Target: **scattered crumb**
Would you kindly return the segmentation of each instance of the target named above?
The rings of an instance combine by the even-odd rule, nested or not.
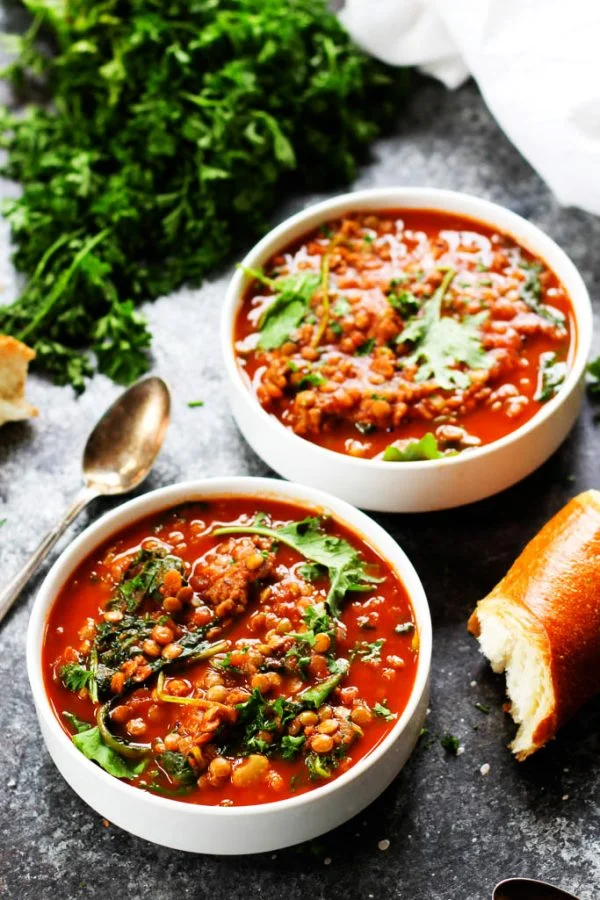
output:
[[[566,801],[569,800],[569,796],[570,795],[566,794],[562,796],[562,801]]]
[[[465,752],[465,748],[464,745],[459,745],[459,746],[456,751],[456,756],[460,756]]]
[[[471,688],[472,687],[475,687],[477,684],[478,683],[474,680],[473,679],[470,683]]]
[[[478,839],[477,837],[473,837],[472,839],[472,843],[476,843]]]
[[[274,860],[277,858],[277,854],[275,852],[273,855],[272,853],[271,859]]]
[[[378,841],[378,849],[382,851],[386,851],[390,846],[390,841],[386,839]]]
[[[323,861],[326,866],[331,864],[332,862],[332,858],[330,857],[326,857]]]
[[[102,819],[102,825],[106,828],[110,827],[110,823],[106,818]]]
[[[490,766],[487,762],[480,767],[480,773],[482,776],[486,776],[489,774],[490,770]]]

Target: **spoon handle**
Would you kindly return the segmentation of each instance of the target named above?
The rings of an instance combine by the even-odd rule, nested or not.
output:
[[[67,528],[87,505],[98,494],[86,487],[82,487],[72,504],[65,513],[61,520],[45,535],[36,549],[28,560],[0,594],[0,622],[2,621],[29,580],[35,573]]]

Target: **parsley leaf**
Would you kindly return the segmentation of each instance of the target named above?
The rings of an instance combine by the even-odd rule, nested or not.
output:
[[[281,755],[282,759],[290,760],[295,758],[305,742],[305,735],[296,735],[298,736],[286,735],[283,736],[280,744],[281,750]]]
[[[449,733],[445,733],[440,739],[440,744],[446,751],[452,755],[457,756],[460,744],[459,738]]]
[[[261,278],[274,292],[274,298],[262,315],[258,323],[260,334],[257,346],[264,350],[275,349],[290,339],[296,328],[300,325],[308,310],[310,302],[320,283],[320,274],[311,272],[302,272],[275,280]],[[247,274],[256,277],[258,273],[254,270],[246,270]]]
[[[537,389],[533,399],[539,402],[545,402],[552,398],[558,392],[566,377],[567,371],[567,366],[566,362],[557,360],[556,352],[548,351],[540,354],[539,361],[538,380]]]
[[[414,351],[404,359],[404,364],[419,364],[415,380],[421,382],[433,379],[444,390],[464,389],[470,385],[469,374],[456,367],[462,363],[471,369],[489,368],[492,360],[482,347],[479,327],[488,315],[486,311],[459,321],[449,316],[442,316],[442,306],[445,295],[455,275],[454,270],[449,270],[431,299],[426,301],[419,316],[412,318],[397,339],[397,344],[414,343]]]
[[[392,721],[397,718],[397,713],[392,713],[386,705],[387,701],[384,698],[383,704],[378,702],[374,704],[373,709],[374,715],[384,718],[386,722]]]
[[[600,395],[600,356],[599,356],[588,364],[587,369],[588,374],[591,375],[593,380],[588,385],[588,390],[591,395],[596,396]]]
[[[46,1],[25,3],[36,20],[25,36],[16,40],[18,55],[3,74],[27,107],[14,113],[0,109],[0,141],[8,153],[3,174],[23,185],[19,196],[6,202],[5,210],[12,232],[16,267],[28,280],[18,301],[0,310],[0,331],[28,341],[37,351],[36,364],[61,383],[70,383],[80,392],[94,365],[119,382],[134,378],[148,366],[149,332],[134,308],[146,299],[167,295],[184,283],[197,284],[266,227],[272,211],[290,185],[317,190],[352,179],[366,147],[392,122],[407,84],[408,70],[387,67],[355,47],[325,0],[214,0],[203,2],[138,0],[129,14],[111,4],[108,13],[89,0],[76,4]]]
[[[449,455],[455,455],[455,452],[447,453],[440,451],[437,440],[430,431],[420,439],[415,439],[408,442],[401,447],[394,445],[389,445],[385,450],[383,456],[383,461],[400,462],[407,462],[439,459]]]
[[[76,693],[83,689],[89,688],[94,677],[93,672],[81,665],[76,663],[68,663],[59,670],[59,676],[65,688]]]
[[[375,662],[381,660],[381,653],[385,642],[385,638],[380,638],[373,642],[368,642],[364,641],[356,643],[351,653],[351,660],[359,656],[363,662]]]

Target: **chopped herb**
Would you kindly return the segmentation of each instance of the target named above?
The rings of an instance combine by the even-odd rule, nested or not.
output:
[[[169,554],[163,548],[153,551],[141,550],[126,571],[114,594],[109,603],[109,608],[125,610],[130,613],[134,612],[146,598],[162,602],[160,588],[168,571],[174,570],[183,573],[183,563],[180,558]]]
[[[589,363],[586,370],[593,380],[588,385],[588,391],[592,396],[596,396],[600,395],[600,355],[597,358]]]
[[[371,434],[376,428],[374,424],[370,422],[364,422],[361,421],[353,423],[357,431],[364,436]]]
[[[194,770],[188,762],[184,755],[176,751],[164,751],[159,758],[159,762],[162,769],[167,773],[169,777],[176,785],[185,786],[191,786],[196,782],[197,776]]]
[[[397,718],[397,714],[391,712],[387,706],[386,707],[387,700],[384,699],[382,703],[377,702],[373,707],[373,711],[375,715],[384,718],[386,722],[392,721]]]
[[[304,374],[296,386],[300,389],[312,386],[317,387],[325,383],[326,379],[319,373],[315,372]]]
[[[319,754],[312,752],[305,757],[305,763],[311,780],[326,779],[332,776],[334,770],[338,767],[346,752],[345,747],[340,747],[330,754]]]
[[[4,518],[0,519],[0,527],[3,527],[7,521],[7,518]]]
[[[522,267],[528,270],[528,278],[523,282],[520,293],[520,298],[538,315],[548,321],[557,326],[564,326],[565,318],[564,314],[558,309],[547,304],[542,303],[542,286],[539,276],[542,270],[541,264],[533,262],[529,263],[521,262]]]
[[[438,442],[433,433],[429,432],[420,439],[415,439],[400,447],[393,445],[389,445],[385,450],[383,456],[383,461],[400,462],[408,462],[439,459],[449,455],[455,455],[450,453],[445,453],[439,449]]]
[[[230,526],[219,528],[214,531],[214,535],[253,533],[273,538],[295,550],[306,558],[327,568],[331,585],[325,602],[332,616],[339,617],[341,610],[341,603],[348,592],[372,590],[373,585],[382,581],[367,571],[367,565],[359,553],[344,539],[332,536],[323,531],[321,521],[315,517],[309,517],[299,522],[295,522],[274,529],[263,526],[252,525]]]
[[[81,719],[75,715],[67,711],[63,711],[62,716],[73,729],[75,733],[81,733],[90,730],[94,727],[92,724]]]
[[[205,405],[204,401],[200,400],[196,400],[198,401],[189,401],[187,405],[190,408],[197,408],[202,407]]]
[[[295,330],[301,323],[309,310],[309,304],[320,283],[320,274],[312,272],[302,272],[275,280],[269,279],[256,270],[245,269],[246,274],[266,284],[274,293],[272,301],[259,319],[258,326],[260,333],[258,347],[264,350],[271,350],[279,347],[291,338]]]
[[[322,224],[319,229],[322,236],[330,240],[333,236],[333,231],[328,224]]]
[[[489,271],[489,266],[485,265],[483,262],[479,261],[476,265],[476,271],[481,272],[485,272]]]
[[[456,756],[458,752],[460,744],[459,738],[449,733],[445,733],[440,739],[441,746],[450,754]]]
[[[415,627],[413,622],[407,622],[396,625],[394,629],[395,633],[399,634],[403,634],[412,633]]]
[[[373,350],[376,342],[374,338],[369,338],[363,343],[355,350],[355,355],[361,356],[365,356],[370,354]]]
[[[479,328],[488,315],[484,312],[458,320],[450,316],[442,316],[443,301],[455,275],[454,270],[449,270],[431,299],[425,303],[419,315],[412,318],[397,339],[398,344],[409,343],[414,344],[414,351],[404,360],[404,364],[419,364],[415,380],[419,383],[433,378],[443,390],[466,389],[471,383],[469,375],[456,366],[463,363],[470,369],[485,369],[490,367],[492,358],[483,350]]]
[[[284,759],[290,760],[294,759],[302,747],[305,741],[305,735],[300,735],[294,736],[285,734],[282,738],[280,743],[281,751],[281,757]]]
[[[92,671],[79,664],[73,663],[68,663],[61,668],[59,672],[59,676],[65,688],[76,693],[84,689],[89,689],[94,678],[94,675]]]
[[[557,360],[556,352],[548,351],[540,354],[539,361],[538,380],[537,389],[533,399],[539,402],[545,402],[552,398],[559,390],[565,379],[567,372],[567,366],[566,362]]]
[[[365,641],[357,642],[351,652],[351,660],[359,656],[364,662],[381,661],[381,652],[386,638],[381,638],[371,643]]]
[[[304,579],[310,582],[316,581],[318,579],[323,577],[326,575],[326,571],[320,564],[314,563],[305,563],[298,567],[298,574]]]
[[[372,235],[368,234],[364,234],[366,235],[363,235],[363,241],[368,244],[372,244],[373,243],[375,239]]]
[[[347,298],[342,297],[334,305],[332,310],[335,315],[342,317],[346,316],[351,310],[351,305]]]
[[[474,704],[476,709],[483,713],[487,715],[488,714],[490,713],[490,707],[486,705],[479,702],[478,702]]]
[[[399,312],[402,318],[408,318],[416,314],[420,307],[420,301],[411,291],[407,290],[396,291],[392,289],[387,295],[387,300],[394,309]]]
[[[334,320],[329,323],[329,327],[333,334],[337,337],[341,336],[343,334],[343,330],[342,326],[339,322]]]

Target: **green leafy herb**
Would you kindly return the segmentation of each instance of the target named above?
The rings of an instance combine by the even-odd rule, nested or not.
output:
[[[355,350],[355,355],[361,356],[365,356],[370,354],[373,350],[376,342],[374,338],[369,338],[363,343]]]
[[[375,703],[373,707],[373,711],[375,715],[384,718],[386,722],[392,721],[397,718],[397,713],[392,713],[386,705],[387,701],[384,699],[383,703]]]
[[[470,369],[483,369],[491,366],[491,358],[482,348],[479,328],[487,316],[486,312],[465,318],[460,321],[450,316],[442,316],[443,301],[455,275],[454,270],[449,270],[431,299],[424,304],[420,315],[412,318],[397,339],[398,344],[414,343],[414,350],[405,360],[405,364],[419,364],[415,380],[421,382],[432,379],[444,390],[469,387],[470,375],[456,367],[463,363]]]
[[[449,753],[455,756],[458,755],[458,752],[460,744],[459,738],[449,733],[445,733],[440,739],[440,743],[443,748]]]
[[[525,262],[521,261],[521,266],[528,270],[528,276],[522,285],[520,297],[534,312],[546,320],[557,326],[564,326],[565,316],[559,309],[543,303],[541,299],[542,295],[542,286],[539,276],[543,268],[541,264],[534,262]]]
[[[299,735],[295,736],[289,735],[283,735],[280,746],[281,748],[281,757],[284,759],[290,760],[295,758],[305,742],[305,735]]]
[[[199,400],[195,401],[189,401],[187,405],[190,408],[196,408],[203,407],[206,403],[202,400]]]
[[[311,752],[305,756],[305,763],[311,780],[328,779],[339,765],[346,752],[345,747],[340,747],[331,754],[319,754]]]
[[[415,627],[413,622],[407,622],[396,625],[394,629],[395,633],[400,634],[405,634],[414,632]]]
[[[333,305],[332,312],[337,316],[343,317],[349,314],[351,309],[351,305],[347,298],[342,297]]]
[[[274,529],[259,525],[239,526],[229,526],[216,529],[212,534],[219,535],[241,533],[252,533],[270,537],[290,547],[308,559],[325,567],[329,573],[330,586],[326,601],[330,614],[338,618],[341,611],[341,603],[348,592],[372,590],[373,585],[382,581],[367,571],[367,565],[358,551],[344,539],[332,536],[323,531],[320,520],[314,516]]]
[[[145,758],[134,762],[120,755],[105,743],[97,725],[86,730],[80,731],[71,736],[74,744],[87,758],[96,762],[108,773],[118,778],[132,778],[142,773],[149,761]]]
[[[381,638],[371,643],[365,641],[357,642],[351,652],[351,658],[353,659],[359,657],[365,662],[380,661],[383,647],[385,643],[385,638]]]
[[[197,776],[193,769],[183,754],[176,751],[164,751],[159,758],[160,765],[174,783],[181,786],[190,786],[196,782]]]
[[[298,574],[304,579],[310,582],[313,582],[323,577],[327,574],[326,570],[320,564],[314,563],[307,563],[298,567]]]
[[[75,733],[79,733],[90,730],[95,726],[81,719],[74,714],[67,711],[63,711],[62,714],[63,717],[74,731]]]
[[[490,713],[490,707],[486,705],[479,702],[478,702],[474,704],[476,709],[483,713],[487,715],[488,714]]]
[[[390,286],[390,290],[387,295],[388,301],[393,308],[401,314],[402,318],[407,318],[416,314],[420,308],[420,302],[416,296],[409,290],[396,290],[397,283],[394,279]]]
[[[94,677],[93,672],[81,665],[76,663],[68,663],[59,670],[59,676],[65,688],[73,692],[78,692],[85,688],[88,690]]]
[[[7,521],[7,519],[6,518],[2,518],[1,520],[0,518],[0,528],[4,526]]]
[[[566,362],[557,360],[556,353],[551,351],[540,354],[539,364],[537,389],[533,399],[539,402],[545,402],[552,398],[559,390],[565,379],[567,372],[567,366]]]
[[[320,283],[320,274],[311,272],[303,272],[276,280],[261,278],[274,293],[274,298],[261,317],[258,323],[260,334],[258,345],[261,349],[268,350],[277,348],[290,339],[296,328],[300,325],[308,311],[310,302]],[[246,270],[246,273],[256,278],[258,273],[254,270]]]
[[[587,369],[588,374],[594,379],[588,384],[588,390],[591,395],[594,396],[600,395],[600,356],[588,364]]]
[[[264,228],[293,172],[296,186],[318,189],[353,179],[359,159],[384,125],[394,121],[407,80],[407,70],[387,68],[355,47],[325,0],[214,0],[198,3],[176,0],[167,4],[138,0],[133,10],[116,5],[101,8],[92,0],[77,3],[23,0],[34,22],[25,37],[12,37],[18,53],[5,75],[20,97],[30,101],[24,113],[0,113],[0,140],[9,153],[3,174],[22,183],[21,195],[5,204],[15,248],[14,265],[29,278],[19,301],[0,310],[0,330],[31,342],[37,351],[36,362],[57,380],[81,390],[95,362],[85,352],[92,348],[103,371],[122,382],[137,377],[148,365],[149,332],[133,305],[171,292],[185,282],[196,284]]]
[[[159,590],[168,571],[174,570],[183,573],[183,563],[181,559],[161,549],[156,551],[141,550],[128,568],[109,603],[109,607],[134,612],[147,597],[158,601],[163,599]]]
[[[318,372],[311,372],[302,376],[297,386],[300,390],[312,386],[317,387],[325,383],[326,379]]]
[[[410,441],[401,447],[390,445],[385,449],[383,456],[383,461],[400,462],[408,462],[439,459],[453,453],[445,453],[439,449],[438,442],[433,433],[429,432],[420,439],[415,439]]]

